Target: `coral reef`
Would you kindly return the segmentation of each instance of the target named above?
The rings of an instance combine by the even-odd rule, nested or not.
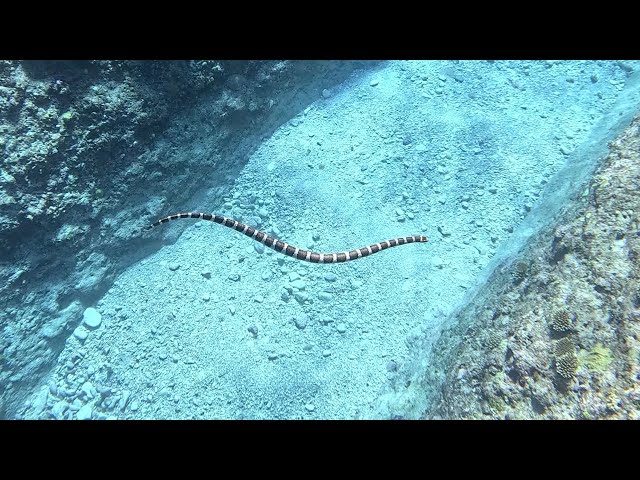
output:
[[[575,354],[575,344],[573,340],[569,337],[564,337],[555,343],[554,351],[556,358],[562,357],[562,356],[570,353]]]
[[[550,324],[551,328],[557,332],[565,332],[571,330],[572,326],[572,318],[570,313],[566,310],[562,309],[563,310],[558,310],[553,313],[551,322]]]
[[[504,341],[504,337],[499,333],[495,333],[488,337],[487,342],[487,348],[491,349],[495,349],[499,347],[503,342]]]
[[[566,353],[556,359],[556,370],[560,376],[566,379],[574,378],[578,365],[578,360],[575,353]]]
[[[520,261],[515,263],[512,274],[513,278],[516,283],[522,282],[525,278],[529,269],[529,266],[527,262]]]
[[[511,263],[513,270],[499,263],[485,285],[478,289],[471,300],[454,315],[433,347],[420,349],[418,360],[429,368],[406,373],[394,381],[411,385],[412,392],[421,392],[426,399],[418,416],[422,418],[536,418],[559,419],[640,418],[640,306],[638,300],[640,277],[640,143],[640,117],[636,117],[609,145],[609,153],[601,157],[596,170],[584,183],[575,187],[571,206],[563,208],[555,219],[524,245]],[[474,338],[481,330],[489,340],[501,335],[506,339],[506,355],[498,356],[477,345]],[[513,278],[522,279],[523,265],[534,261],[538,271],[527,273],[526,280],[514,282]]]

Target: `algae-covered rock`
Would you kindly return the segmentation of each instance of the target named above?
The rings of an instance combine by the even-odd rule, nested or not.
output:
[[[598,343],[589,351],[580,356],[580,364],[585,366],[591,373],[601,373],[608,369],[613,361],[613,355],[610,349]]]

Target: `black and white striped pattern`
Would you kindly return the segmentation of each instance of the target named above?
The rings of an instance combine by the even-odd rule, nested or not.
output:
[[[428,242],[428,238],[424,236],[412,236],[396,238],[346,252],[322,254],[300,249],[276,239],[257,229],[227,217],[203,213],[181,213],[165,217],[148,226],[143,230],[148,230],[172,220],[183,218],[193,218],[211,221],[232,228],[278,252],[296,259],[314,263],[339,263],[358,259],[398,245],[402,245],[417,242]]]

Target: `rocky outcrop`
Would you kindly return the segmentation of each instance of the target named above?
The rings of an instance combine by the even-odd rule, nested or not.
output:
[[[12,417],[16,406],[42,379],[70,333],[82,319],[82,312],[104,293],[121,270],[161,246],[159,242],[140,242],[136,233],[142,225],[168,212],[202,208],[211,212],[256,145],[290,117],[321,96],[324,89],[344,81],[355,69],[370,67],[376,62],[280,61],[65,61],[22,62],[0,61],[0,146],[3,152],[0,181],[0,417]],[[179,230],[163,232],[163,241],[171,241]]]
[[[422,366],[396,379],[395,416],[434,419],[575,419],[638,418],[640,409],[640,195],[640,121],[639,116],[609,147],[609,152],[585,187],[555,221],[532,238],[516,256],[507,258],[494,268],[488,280],[452,318],[433,347],[422,351]],[[422,392],[423,402],[417,401],[417,392]]]

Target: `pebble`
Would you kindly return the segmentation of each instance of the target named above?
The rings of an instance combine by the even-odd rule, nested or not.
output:
[[[45,408],[49,394],[49,389],[47,386],[43,386],[38,393],[35,398],[32,405],[35,415],[39,415]]]
[[[294,272],[290,272],[289,275],[289,281],[292,282],[301,278],[301,277],[298,273]]]
[[[263,303],[264,301],[264,297],[260,295],[257,295],[253,297],[253,300],[258,303]]]
[[[236,307],[234,305],[230,305],[229,308],[230,313],[233,315],[236,313]]]
[[[379,83],[379,81],[377,80],[371,80],[370,82],[370,86],[373,87],[377,86]]]
[[[256,252],[260,254],[264,253],[265,249],[265,247],[263,244],[259,243],[254,243],[254,248]]]
[[[134,401],[131,403],[130,410],[135,412],[136,411],[139,409],[139,405],[138,401]]]
[[[80,420],[90,420],[92,416],[92,409],[91,405],[88,405],[88,404],[83,406],[78,410],[77,415],[77,419]]]
[[[166,352],[161,352],[159,355],[160,360],[166,360],[168,356]]]
[[[110,387],[106,387],[103,385],[98,385],[96,388],[96,392],[100,394],[100,395],[104,397],[109,396],[112,392],[111,388]]]
[[[497,193],[497,188],[495,187],[490,187],[488,190],[490,193],[495,194]]]
[[[327,99],[331,97],[331,93],[330,90],[326,89],[323,89],[322,94],[323,98]]]
[[[84,311],[83,318],[83,323],[90,328],[94,329],[99,327],[101,323],[101,315],[95,308],[89,307]]]
[[[323,357],[327,357],[331,356],[332,353],[330,349],[329,351],[328,349],[322,352]]]
[[[88,331],[85,329],[81,327],[77,327],[74,331],[74,336],[80,340],[81,341],[85,341],[88,336]]]
[[[313,404],[309,403],[308,402],[305,406],[305,409],[310,412],[313,412],[315,410],[315,406]]]
[[[346,331],[346,325],[343,323],[339,323],[336,328],[339,333],[345,333]]]
[[[205,269],[201,271],[201,275],[205,277],[206,279],[210,279],[212,275],[211,271],[209,269]]]
[[[268,359],[272,361],[277,359],[278,358],[278,354],[276,353],[269,353],[268,355]]]
[[[302,291],[299,291],[294,294],[294,298],[301,304],[308,300],[309,297],[307,293]]]
[[[124,411],[129,400],[131,393],[130,391],[126,390],[125,389],[122,393],[119,403],[119,407],[121,411]]]
[[[334,282],[337,280],[337,276],[335,274],[331,273],[327,273],[326,275],[325,273],[324,279],[329,282]]]
[[[255,337],[257,337],[258,333],[258,329],[257,326],[253,325],[251,325],[246,329]]]
[[[232,274],[228,276],[228,280],[229,279],[233,281],[238,282],[240,279],[240,275],[238,274]]]
[[[262,280],[266,281],[272,278],[272,272],[270,271],[264,271],[261,276]]]
[[[297,280],[290,282],[290,286],[299,290],[301,290],[305,289],[306,284],[305,284],[304,280],[300,279],[297,279]]]
[[[51,414],[57,419],[60,420],[64,418],[64,412],[67,410],[68,406],[67,402],[61,400],[54,404],[54,405],[51,410]]]
[[[180,264],[172,262],[172,263],[169,264],[169,268],[171,271],[175,271],[179,269],[180,268]]]
[[[116,396],[112,396],[107,398],[102,402],[101,406],[102,408],[108,410],[114,410],[118,402],[118,398]]]
[[[82,385],[81,390],[90,399],[91,399],[97,394],[97,390],[95,388],[92,383],[87,381]]]
[[[247,218],[246,219],[246,223],[255,228],[260,227],[263,223],[261,218],[258,216],[251,216]]]
[[[204,294],[202,298],[204,302],[209,302],[211,297],[210,296],[207,292],[206,294]]]
[[[571,149],[569,147],[562,145],[560,148],[561,153],[565,155],[569,155],[571,153]]]
[[[301,330],[303,330],[307,325],[309,321],[309,317],[308,315],[303,313],[294,318],[294,323],[297,328]]]
[[[318,294],[318,298],[324,301],[330,301],[332,300],[332,296],[330,293],[326,292],[321,292]]]
[[[321,238],[319,233],[315,232],[312,235],[312,239],[315,241],[321,240],[319,239]]]

